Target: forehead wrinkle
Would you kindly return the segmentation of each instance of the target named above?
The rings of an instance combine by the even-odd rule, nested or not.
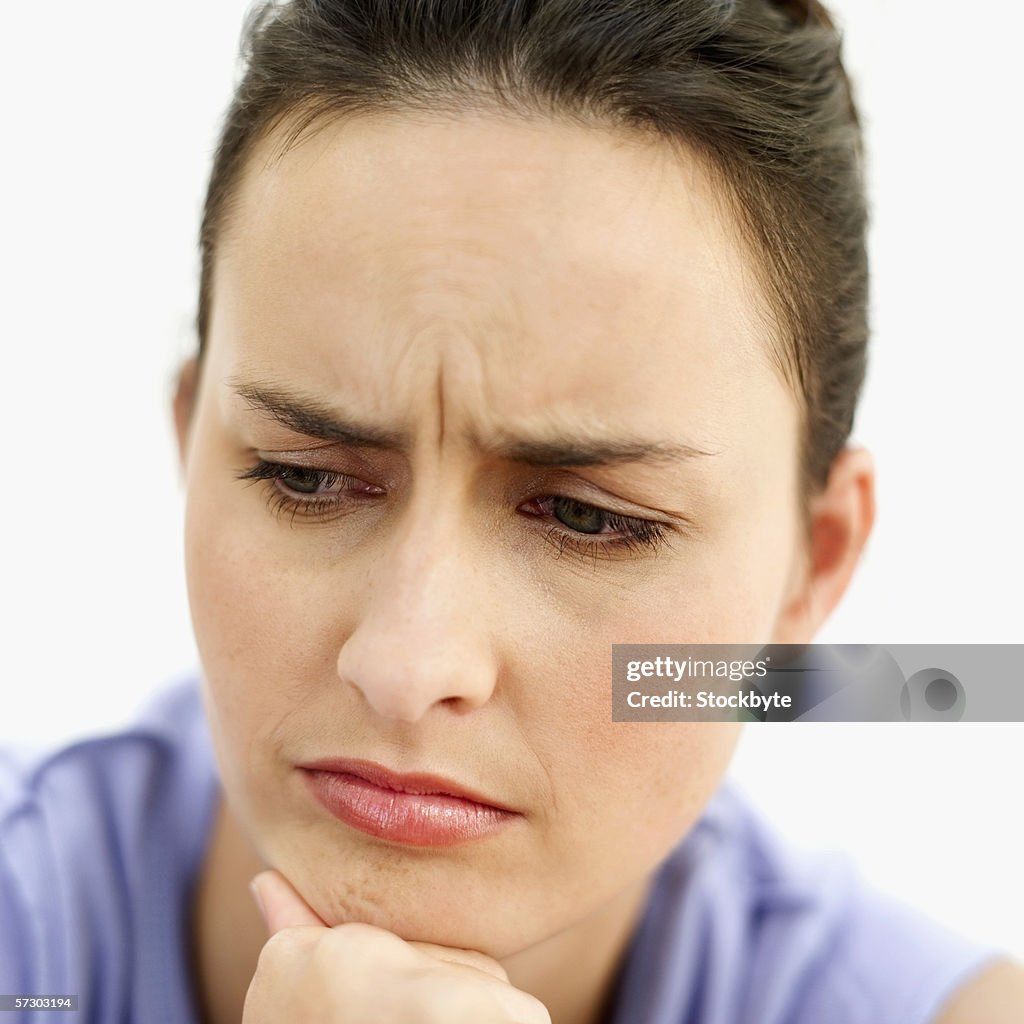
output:
[[[438,413],[438,437],[437,446],[439,452],[443,450],[445,422],[444,407],[445,402],[444,391],[444,361],[439,359],[437,367],[437,384],[436,389]]]
[[[704,236],[705,244],[701,246],[703,257],[716,265],[717,279],[725,279],[736,269],[730,265],[726,274],[721,269],[725,254],[720,249],[721,241],[712,229],[719,219],[714,214],[714,209],[695,202],[689,192],[714,195],[714,189],[710,189],[696,168],[691,168],[683,184],[666,171],[674,166],[663,160],[648,164],[644,188],[635,190],[636,195],[644,195],[652,199],[667,194],[687,203],[687,217]],[[635,275],[645,281],[651,269],[648,265],[634,267],[631,263],[609,265],[603,259],[595,264],[587,264],[587,279],[591,281],[600,301],[602,296],[610,298],[611,290],[603,285],[609,281],[617,283],[629,292],[628,284]],[[317,146],[315,159],[308,163],[307,168],[320,162],[327,154],[326,147],[322,152]],[[744,332],[736,330],[740,343],[749,348],[753,339],[743,336]],[[624,149],[624,142],[612,135],[613,149]],[[663,303],[669,303],[674,291],[666,290]],[[764,334],[763,326],[751,332],[756,336]],[[756,354],[764,361],[767,354],[760,351],[760,345]],[[652,154],[664,156],[664,150],[652,149]],[[475,252],[474,257],[494,254]],[[472,243],[480,240],[469,238],[464,241]],[[593,256],[593,249],[587,249],[588,254]],[[743,304],[739,303],[740,311],[743,312]],[[452,287],[454,282],[449,281],[447,286]],[[445,249],[451,243],[445,242]]]
[[[459,314],[465,312],[457,299],[461,296],[452,297],[454,292],[473,291],[466,286],[459,275],[450,273],[447,267],[443,267],[443,272],[439,275],[446,287],[444,293],[439,297],[436,268],[423,276],[413,272],[416,268],[401,266],[402,270],[421,285],[419,295],[423,294],[428,282],[432,287],[426,292],[426,298],[410,299],[407,304],[399,306],[411,320],[414,329],[405,331],[405,340],[397,339],[399,364],[404,365],[426,337],[436,333],[436,318],[440,316],[446,323],[445,337],[450,339],[452,333],[450,329],[451,323],[459,318]],[[437,408],[434,414],[438,416],[437,443],[439,447],[446,443],[445,433],[452,434],[453,412],[457,407],[465,408],[466,404],[459,396],[464,395],[463,385],[466,379],[464,364],[461,358],[453,360],[452,366],[442,368],[438,366],[421,365],[416,371],[429,371],[419,380],[423,383],[413,382],[410,398],[418,393],[428,407],[432,404],[428,397],[434,393],[430,388],[429,369],[435,369],[437,388]],[[641,281],[645,279],[650,267],[634,267],[632,263],[608,267],[606,260],[609,253],[603,248],[585,248],[584,252],[591,258],[598,257],[596,268],[588,264],[587,279],[595,282],[592,289],[597,295],[581,295],[589,309],[601,301],[610,302],[612,297],[606,285],[609,278],[621,283],[620,291],[630,292],[628,285],[631,267],[634,274],[642,274]],[[719,248],[720,243],[717,237],[708,237],[715,223],[715,219],[709,210],[694,201],[685,188],[681,194],[687,203],[700,215],[695,222],[705,242],[699,248],[705,259],[710,258],[713,264],[731,263],[726,257],[728,253]],[[377,422],[383,422],[379,415],[393,403],[395,372],[395,360],[393,347],[382,363],[374,364],[377,371],[383,368],[386,372],[375,385],[374,392],[379,399],[373,407],[378,414]],[[528,385],[535,384],[533,397],[549,404],[563,388],[554,386],[559,379],[557,373],[548,371],[528,378],[524,376],[521,382]],[[509,454],[510,444],[517,444],[519,448],[518,456],[530,457],[523,447],[527,443],[535,443],[543,438],[513,438],[510,430],[504,430],[504,437],[482,438],[476,446],[480,451],[503,449],[505,454]],[[606,336],[610,338],[611,333],[604,318],[591,318],[584,324],[569,323],[570,327],[588,327],[588,336],[601,345],[606,345]],[[530,332],[526,338],[529,354],[545,357],[542,366],[547,366],[547,357],[553,348],[541,332]],[[673,181],[671,176],[662,174],[652,180],[649,173],[644,183],[650,188],[636,189],[636,195],[660,196]],[[486,372],[479,375],[483,394],[503,390],[499,379],[505,374]],[[497,427],[500,404],[489,402],[481,406],[481,422]],[[675,292],[666,290],[657,307],[665,306],[665,315],[660,318],[655,326],[660,326],[667,316],[672,315],[674,311],[671,306]],[[525,373],[524,360],[512,355],[505,370],[511,370],[512,381],[517,381],[516,373]],[[551,299],[551,312],[565,314],[564,295],[548,296],[541,292],[541,298]],[[584,407],[578,415],[570,410],[565,420],[567,427],[578,423],[581,416],[587,418],[598,410],[589,411]],[[494,325],[489,322],[476,324],[477,329],[474,333],[478,341],[482,337],[493,338],[490,332]],[[539,419],[528,419],[524,416],[521,420],[521,426],[530,428],[529,433],[539,430],[540,423]],[[618,376],[606,376],[599,377],[598,383],[618,386],[620,382]],[[516,411],[518,400],[515,405],[506,402],[517,388],[505,391],[505,407],[507,412],[512,413]],[[315,158],[307,166],[319,165],[327,152],[315,152]],[[512,290],[509,296],[514,306],[521,297],[519,293]],[[430,437],[433,431],[428,431],[425,419],[420,429],[424,434],[424,439]],[[652,461],[660,455],[656,449],[648,452],[648,461]],[[444,409],[444,388],[448,389],[449,408]],[[554,452],[540,453],[534,448],[533,455],[544,454],[546,458],[553,458]],[[490,371],[493,366],[489,353],[484,362]],[[532,414],[539,417],[541,408],[538,401]],[[479,320],[479,309],[474,309],[474,320]],[[395,313],[396,322],[402,324],[404,319]],[[677,455],[686,459],[687,453],[680,450]],[[720,279],[728,275],[719,272],[715,279]],[[571,434],[581,433],[577,427]],[[649,423],[652,429],[656,427],[657,423]],[[359,291],[352,293],[357,296],[363,294]],[[680,429],[687,429],[684,424],[680,424]],[[394,315],[394,305],[389,308]],[[570,312],[575,311],[575,305],[570,308]],[[733,335],[743,335],[737,330]],[[369,413],[371,409],[364,409],[364,413]],[[590,377],[585,380],[589,386]],[[637,429],[642,425],[638,420]],[[629,407],[623,405],[624,412]],[[517,334],[527,333],[521,330]],[[582,335],[582,329],[576,333]],[[621,459],[621,450],[617,457]],[[667,461],[668,455],[661,461]]]
[[[498,427],[486,435],[470,425],[460,436],[478,454],[531,465],[553,467],[600,465],[640,462],[663,465],[718,455],[720,450],[702,448],[677,440],[640,438],[628,431],[615,432],[595,425],[552,426],[552,416],[549,412],[547,429],[530,428],[518,433],[508,428]],[[361,422],[320,397],[304,394],[287,385],[266,380],[256,383],[237,375],[228,378],[227,383],[249,408],[269,416],[289,429],[308,437],[340,443],[408,452],[414,433]],[[438,447],[444,444],[443,385],[443,364],[439,364],[437,376],[439,412]]]

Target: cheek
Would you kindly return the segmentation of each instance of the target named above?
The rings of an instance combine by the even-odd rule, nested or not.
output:
[[[686,833],[717,788],[727,768],[742,728],[736,723],[609,722],[610,709],[600,721],[587,722],[586,728],[565,732],[560,763],[554,768],[560,781],[560,810],[595,839],[600,837],[619,871],[630,864],[645,868],[654,864]]]
[[[334,662],[322,637],[330,607],[314,589],[308,558],[304,564],[296,557],[295,538],[286,518],[281,521],[268,510],[266,482],[240,482],[235,478],[247,465],[246,458],[212,430],[194,448],[188,483],[185,525],[185,558],[189,598],[196,638],[204,667],[210,675],[229,678],[243,671],[254,682],[273,673],[280,689],[301,678],[310,679],[311,662],[319,657],[329,668]],[[290,664],[293,668],[282,676],[281,668]]]
[[[645,623],[652,617],[634,612],[629,616],[601,617],[587,633],[567,631],[560,641],[520,648],[515,677],[534,681],[519,691],[515,716],[551,786],[549,842],[556,844],[555,860],[572,865],[592,884],[599,879],[625,884],[653,867],[688,832],[719,785],[740,735],[737,723],[616,722],[612,721],[611,644],[641,642],[651,638]],[[687,625],[677,614],[675,640],[685,639]]]
[[[524,713],[536,743],[542,744],[549,775],[558,785],[556,807],[574,822],[571,840],[578,844],[574,857],[586,846],[585,833],[600,838],[602,864],[593,868],[596,876],[651,868],[689,831],[720,784],[740,736],[741,724],[722,722],[613,722],[612,717],[612,644],[652,644],[764,642],[768,638],[787,556],[784,543],[767,544],[765,533],[746,524],[722,532],[706,545],[692,547],[678,564],[662,563],[659,572],[642,585],[608,591],[592,606],[587,620],[564,621],[561,641],[522,649],[517,675],[537,679],[536,665],[546,665],[547,686],[530,688],[531,707]],[[789,521],[781,512],[772,525],[781,532]]]
[[[224,783],[234,794],[268,785],[265,750],[278,748],[281,725],[309,699],[310,682],[331,678],[337,653],[325,631],[323,607],[267,531],[285,529],[269,516],[262,502],[232,479],[229,458],[218,463],[197,461],[190,474],[185,523],[185,562],[192,623],[203,674],[207,713]]]
[[[547,818],[538,831],[541,845],[525,865],[517,865],[518,901],[535,907],[539,920],[547,925],[579,918],[614,898],[620,892],[647,878],[695,825],[721,783],[740,735],[739,723],[612,723],[609,699],[588,700],[592,713],[574,719],[569,711],[551,718],[544,730],[538,729],[532,738],[548,752],[545,768],[554,788]]]
[[[272,564],[257,543],[254,528],[244,515],[231,515],[230,499],[219,498],[216,489],[191,486],[186,512],[186,567],[190,605],[199,653],[207,673],[216,678],[228,677],[277,659],[283,649],[288,649],[295,611],[288,575]]]

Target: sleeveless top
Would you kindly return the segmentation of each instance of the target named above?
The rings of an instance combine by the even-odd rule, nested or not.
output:
[[[219,781],[196,674],[179,678],[152,699],[129,728],[32,754],[0,751],[0,995],[78,995],[80,1024],[201,1024],[190,964],[192,901],[217,807]],[[927,1024],[949,995],[1002,951],[972,942],[864,883],[845,855],[804,853],[787,845],[731,780],[724,781],[694,827],[662,863],[618,974],[612,1018],[615,1024]],[[61,1020],[49,1011],[12,1012],[3,1021]]]

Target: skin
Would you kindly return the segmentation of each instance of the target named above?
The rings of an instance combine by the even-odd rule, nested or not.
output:
[[[332,123],[283,156],[273,135],[250,158],[215,264],[213,314],[203,367],[183,366],[174,411],[186,484],[186,563],[190,602],[223,797],[197,895],[194,926],[196,983],[207,1024],[270,1021],[305,979],[346,1021],[383,986],[406,995],[387,1020],[410,1021],[452,994],[524,1000],[495,1019],[597,1024],[655,868],[692,826],[719,784],[739,736],[733,723],[613,724],[608,709],[610,643],[808,642],[844,592],[874,521],[873,470],[868,453],[850,448],[837,457],[827,488],[812,498],[810,532],[802,533],[797,486],[799,403],[778,372],[752,267],[698,162],[647,141],[559,124],[484,116],[397,116]],[[372,838],[333,819],[307,793],[295,764],[325,755],[358,757],[453,778],[522,814],[512,826],[485,841],[426,851]],[[492,452],[496,437],[545,438],[586,426],[602,435],[678,442],[707,453],[673,462],[537,467]],[[361,424],[408,435],[408,443],[380,449],[328,442],[284,426],[234,393],[238,381],[286,389]],[[553,512],[552,494],[666,526],[663,545],[584,554],[548,533],[580,536],[580,512]],[[281,485],[237,478],[262,458],[351,477],[348,491],[326,480],[327,516],[275,511],[267,501]],[[248,892],[250,878],[261,875],[262,914]],[[354,949],[376,951],[358,971]]]

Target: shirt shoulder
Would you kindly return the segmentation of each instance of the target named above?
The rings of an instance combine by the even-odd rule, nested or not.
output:
[[[948,994],[1001,952],[955,934],[921,912],[869,886],[845,854],[802,851],[787,843],[734,782],[724,783],[696,825],[660,867],[620,982],[617,1024],[847,1024],[931,1024]]]
[[[89,736],[46,751],[0,751],[0,992],[78,994],[83,1019],[149,1019],[138,1013],[138,1000],[160,988],[162,1001],[175,1002],[173,987],[189,990],[181,977],[186,898],[200,866],[218,794],[215,768],[196,677],[188,675],[169,684],[147,703],[130,726],[104,734]],[[166,1010],[151,1019],[187,1022],[189,1015],[168,1016]]]
[[[974,941],[946,927],[927,914],[857,879],[845,910],[814,973],[808,977],[800,993],[793,1024],[813,1024],[824,1019],[863,1024],[933,1024],[951,995],[990,963],[1007,955],[1006,951]]]

